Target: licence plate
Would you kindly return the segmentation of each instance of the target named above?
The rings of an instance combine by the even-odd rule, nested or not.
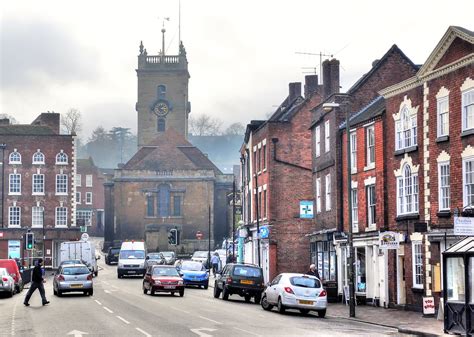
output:
[[[299,300],[299,304],[312,305],[313,305],[314,302],[313,301],[303,300]]]
[[[248,280],[240,280],[240,283],[243,284],[252,284],[255,282]]]
[[[164,289],[174,289],[177,287],[173,286],[164,286]]]
[[[81,284],[71,284],[70,287],[73,288],[81,288],[84,286]]]
[[[135,274],[137,272],[135,271],[127,271],[127,273],[131,274]]]

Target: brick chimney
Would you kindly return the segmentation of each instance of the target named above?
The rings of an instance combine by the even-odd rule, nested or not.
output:
[[[55,133],[60,134],[60,115],[59,113],[49,112],[45,112],[47,113],[42,113],[30,124],[35,125],[47,126],[51,128]]]
[[[9,118],[1,118],[0,121],[0,125],[9,125],[10,123],[10,122]]]
[[[291,103],[296,97],[301,96],[301,82],[292,82],[294,83],[289,83],[289,102],[287,103]]]
[[[305,78],[304,92],[304,96],[305,98],[309,98],[311,95],[312,94],[318,91],[319,91],[318,79],[318,75],[306,75]]]
[[[339,66],[340,62],[336,58],[331,60],[325,60],[323,63],[323,85],[324,97],[326,98],[331,95],[335,93],[339,93],[340,85],[339,70]]]

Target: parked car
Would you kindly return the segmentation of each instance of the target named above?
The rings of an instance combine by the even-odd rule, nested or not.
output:
[[[249,302],[253,296],[256,304],[260,303],[262,293],[264,289],[263,270],[259,267],[255,265],[228,263],[221,272],[217,274],[214,286],[214,297],[218,299],[221,293],[223,300],[228,300],[229,296],[233,294],[237,294],[240,296],[244,297],[246,302]]]
[[[150,292],[151,295],[153,295],[157,292],[168,292],[174,295],[177,291],[182,298],[184,295],[184,281],[180,276],[176,268],[172,266],[162,265],[154,265],[148,267],[145,274],[142,287],[144,295]]]
[[[58,272],[54,275],[53,284],[53,294],[60,297],[63,293],[70,292],[82,292],[86,295],[93,296],[93,276],[90,270],[83,264],[67,264],[58,268]]]
[[[201,262],[206,268],[209,268],[209,260],[208,251],[195,251],[192,256],[191,259],[193,261]]]
[[[304,274],[290,273],[282,273],[275,277],[275,279],[267,285],[262,297],[261,304],[262,308],[266,310],[271,310],[273,306],[277,306],[279,312],[284,313],[286,309],[298,309],[301,313],[306,314],[310,311],[317,311],[319,317],[325,317],[327,306],[327,292],[323,288],[321,281],[316,277]]]
[[[183,260],[177,267],[179,273],[183,279],[185,286],[197,286],[205,288],[203,289],[208,289],[209,279],[209,274],[203,264],[199,262],[188,260]]]
[[[105,263],[108,265],[114,264],[112,263],[118,264],[119,259],[120,247],[110,247],[107,252],[106,256],[105,257]]]
[[[166,260],[162,253],[148,253],[145,259],[145,268],[152,265],[164,265],[166,264]]]
[[[5,293],[8,297],[12,297],[14,295],[15,291],[15,285],[13,277],[9,274],[6,268],[0,268],[0,293]]]
[[[176,256],[175,252],[171,251],[164,251],[166,252],[162,252],[166,260],[166,264],[170,265],[174,265],[176,261]]]
[[[16,260],[12,259],[0,259],[0,268],[6,268],[8,272],[9,275],[13,278],[15,285],[15,292],[20,293],[23,289],[24,283],[21,275],[20,268]]]

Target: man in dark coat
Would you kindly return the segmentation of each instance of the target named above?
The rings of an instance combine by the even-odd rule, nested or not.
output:
[[[306,274],[309,275],[316,276],[319,280],[320,278],[319,273],[317,269],[316,270],[316,266],[315,264],[311,264],[309,270]]]
[[[43,277],[43,274],[41,266],[43,261],[42,259],[39,259],[33,270],[32,275],[32,281],[28,292],[25,298],[24,303],[25,306],[30,306],[29,301],[32,295],[36,289],[38,289],[40,293],[42,300],[42,302],[43,306],[51,302],[46,300],[44,286],[43,284],[45,281]]]

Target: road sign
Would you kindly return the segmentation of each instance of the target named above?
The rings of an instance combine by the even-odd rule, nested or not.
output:
[[[81,240],[86,241],[89,239],[89,235],[87,233],[83,233],[81,236]]]
[[[259,228],[260,232],[260,237],[261,239],[265,239],[269,237],[269,230],[268,226],[262,226]]]
[[[203,235],[201,231],[197,231],[196,233],[196,237],[199,241],[200,240],[203,238]]]
[[[314,215],[314,212],[313,201],[300,201],[300,218],[307,219],[312,219]]]

